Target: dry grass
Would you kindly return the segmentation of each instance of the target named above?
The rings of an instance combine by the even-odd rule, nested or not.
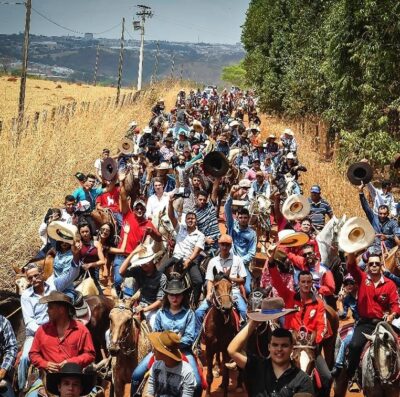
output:
[[[306,166],[308,171],[302,174],[301,180],[304,184],[303,189],[306,196],[310,188],[314,184],[320,184],[322,191],[322,195],[332,206],[335,215],[340,216],[345,214],[348,216],[365,216],[359,202],[357,189],[348,181],[344,173],[340,171],[335,163],[321,160],[318,153],[313,150],[310,136],[301,135],[296,124],[291,124],[282,120],[270,117],[265,117],[262,126],[264,127],[262,133],[264,137],[272,133],[279,137],[285,128],[291,128],[295,133],[295,137],[299,145],[299,159],[302,164]]]
[[[48,208],[62,205],[65,195],[70,194],[78,185],[73,175],[78,171],[86,173],[94,171],[94,162],[104,147],[108,147],[115,153],[119,142],[133,119],[139,122],[139,127],[144,127],[149,120],[151,106],[159,96],[163,96],[168,108],[172,107],[180,85],[169,82],[155,86],[153,90],[145,92],[133,105],[117,109],[113,108],[92,110],[86,113],[75,115],[68,124],[61,118],[39,125],[37,131],[27,133],[16,148],[12,144],[13,139],[9,123],[5,123],[4,129],[0,139],[0,165],[1,205],[0,228],[1,232],[0,247],[0,262],[2,266],[0,273],[0,288],[11,287],[13,282],[11,265],[25,263],[28,258],[38,250],[40,243],[38,236],[38,228]],[[78,91],[72,93],[79,100],[83,100]],[[62,92],[64,98],[68,93]],[[14,90],[19,90],[15,85]]]
[[[86,85],[69,83],[64,81],[61,82],[35,79],[28,79],[27,83],[25,105],[27,114],[32,114],[37,111],[41,111],[50,108],[68,104],[70,100],[83,101],[92,101],[103,97],[116,96],[116,88],[96,86],[91,86],[88,90]],[[4,76],[0,78],[0,119],[7,120],[16,116],[18,105],[20,78]],[[132,90],[122,89],[121,93],[128,93]]]

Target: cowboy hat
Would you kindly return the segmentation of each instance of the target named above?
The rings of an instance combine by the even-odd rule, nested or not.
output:
[[[143,133],[146,134],[151,134],[152,132],[152,128],[148,126],[147,126],[143,129]]]
[[[81,380],[81,384],[82,390],[80,395],[84,396],[88,395],[96,384],[96,376],[95,372],[83,373],[82,367],[78,364],[74,363],[67,363],[63,365],[59,372],[55,373],[48,373],[46,377],[46,387],[47,391],[54,395],[59,395],[58,385],[61,383],[61,379],[65,377],[76,377]]]
[[[297,232],[293,230],[289,229],[284,229],[286,230],[281,230],[278,234],[278,241],[277,245],[287,247],[296,247],[301,246],[305,244],[309,241],[309,236],[306,234],[302,232]]]
[[[232,120],[234,121],[230,122],[229,126],[232,127],[238,126],[240,125],[238,121],[236,120]]]
[[[277,138],[274,134],[270,134],[267,138],[267,140],[272,139],[277,139]]]
[[[292,160],[296,159],[296,156],[291,152],[290,152],[286,155],[286,159],[292,159]]]
[[[362,162],[355,163],[349,166],[348,170],[347,171],[347,177],[352,184],[355,185],[361,185],[361,183],[367,184],[368,183],[372,180],[373,174],[373,170],[370,164],[364,161],[360,161]]]
[[[309,201],[302,195],[298,194],[298,195],[295,194],[288,197],[283,204],[282,209],[282,213],[287,220],[295,220],[302,219],[307,216],[310,212],[311,207]]]
[[[156,260],[159,259],[163,252],[162,250],[158,252],[154,252],[151,247],[151,246],[143,244],[138,245],[133,252],[133,255],[130,261],[131,265],[136,266],[140,266]]]
[[[162,162],[154,169],[159,170],[170,170],[171,168],[170,164],[167,162]]]
[[[167,282],[167,285],[165,289],[162,290],[167,294],[176,295],[177,295],[181,294],[188,290],[189,288],[185,286],[185,285],[184,281],[180,279],[174,278]]]
[[[116,175],[118,171],[118,166],[116,162],[113,158],[109,157],[102,161],[101,166],[101,174],[102,178],[108,181],[109,181],[113,180]]]
[[[293,131],[289,128],[287,128],[283,131],[283,135],[284,134],[291,136],[295,136],[294,135]]]
[[[262,300],[261,306],[261,310],[254,312],[249,312],[248,315],[249,318],[255,321],[269,321],[274,320],[291,313],[298,311],[299,310],[294,308],[290,309],[286,309],[285,304],[283,299],[279,297],[275,298],[266,298]]]
[[[154,349],[178,362],[182,362],[182,355],[179,349],[179,345],[181,339],[179,335],[172,331],[164,331],[162,332],[153,332],[148,334],[148,337]]]
[[[131,121],[129,124],[129,128],[133,128],[133,129],[137,127],[138,125],[139,124],[135,121]]]
[[[199,121],[195,119],[193,122],[192,126],[194,130],[199,132],[203,131],[203,127],[200,121]]]
[[[71,298],[65,294],[57,291],[51,291],[50,294],[43,297],[39,299],[39,303],[44,304],[52,303],[53,302],[64,303],[68,304],[71,308],[74,308]]]
[[[127,138],[123,138],[120,143],[118,149],[119,147],[119,151],[124,154],[130,154],[132,153],[134,149],[134,145],[132,140]]]
[[[48,236],[53,239],[57,241],[65,242],[71,244],[72,244],[75,236],[78,232],[77,226],[70,224],[65,223],[67,222],[57,221],[53,221],[48,225],[47,232]]]
[[[338,241],[339,246],[344,252],[349,253],[354,253],[362,250],[368,247],[373,243],[375,236],[375,232],[373,228],[367,219],[362,218],[358,217],[352,217],[345,222],[342,227],[339,234]]]

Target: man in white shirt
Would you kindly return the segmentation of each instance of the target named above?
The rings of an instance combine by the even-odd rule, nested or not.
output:
[[[103,161],[110,156],[110,150],[105,148],[102,152],[102,157],[95,160],[94,166],[96,171],[96,176],[101,182],[102,178],[101,171]]]
[[[148,199],[146,206],[146,215],[148,219],[152,219],[154,215],[158,214],[161,211],[168,206],[169,198],[169,194],[164,192],[164,185],[162,179],[157,176],[154,180],[154,188],[155,194],[151,195]]]
[[[367,186],[373,202],[373,210],[377,215],[379,206],[384,205],[388,206],[390,215],[393,217],[397,215],[396,205],[393,194],[391,193],[392,185],[390,181],[382,181],[382,189],[375,188],[371,182],[367,184]]]
[[[242,319],[246,321],[247,313],[247,308],[246,303],[240,291],[239,285],[244,285],[247,273],[242,259],[231,251],[233,241],[231,236],[224,234],[218,240],[220,251],[219,255],[211,259],[208,265],[206,274],[207,288],[207,293],[206,297],[195,312],[196,318],[196,335],[198,335],[201,331],[204,318],[211,305],[210,303],[212,298],[214,275],[214,268],[218,274],[218,272],[223,272],[228,276],[232,283],[232,294],[237,308]]]
[[[182,264],[183,271],[187,270],[191,278],[194,295],[194,301],[196,305],[200,297],[203,281],[198,264],[196,260],[201,252],[204,248],[205,239],[205,235],[197,229],[197,218],[196,214],[192,212],[187,212],[184,224],[179,223],[174,212],[173,203],[175,196],[171,195],[169,199],[168,210],[168,215],[177,233],[176,242],[172,258],[166,261],[159,270],[163,273],[169,266]]]

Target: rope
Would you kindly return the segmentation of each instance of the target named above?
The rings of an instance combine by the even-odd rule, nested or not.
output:
[[[9,319],[16,313],[20,310],[21,310],[21,306],[18,307],[18,308],[8,315],[7,314],[6,318]]]

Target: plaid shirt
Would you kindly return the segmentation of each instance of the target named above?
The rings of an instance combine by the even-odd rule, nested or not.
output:
[[[11,369],[15,362],[18,350],[16,338],[14,332],[10,323],[4,316],[0,315],[0,354],[3,359],[1,363],[0,367],[8,371]]]

